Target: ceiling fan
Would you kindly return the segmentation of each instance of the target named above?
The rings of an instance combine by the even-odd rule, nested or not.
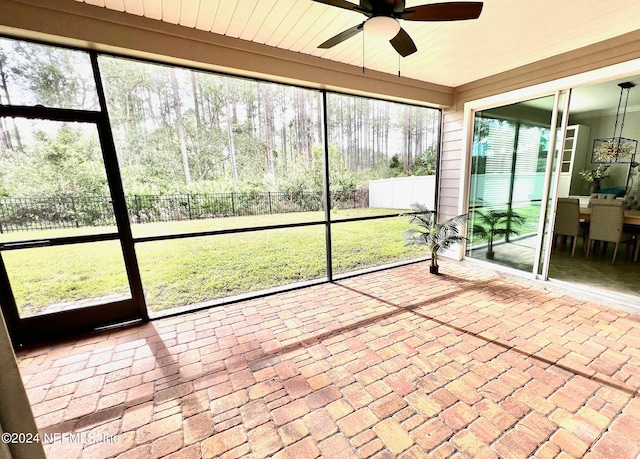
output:
[[[328,49],[356,35],[365,29],[374,31],[383,29],[395,50],[403,57],[407,57],[417,51],[415,43],[404,29],[400,26],[398,19],[413,21],[451,21],[475,19],[479,17],[483,7],[483,2],[451,2],[427,4],[413,7],[405,8],[405,0],[360,0],[358,5],[345,0],[313,0],[317,2],[361,13],[369,18],[365,21],[338,34],[321,44],[319,48]]]

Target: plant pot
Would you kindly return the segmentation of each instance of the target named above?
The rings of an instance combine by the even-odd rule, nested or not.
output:
[[[437,265],[430,265],[429,270],[431,274],[439,274],[439,266]]]

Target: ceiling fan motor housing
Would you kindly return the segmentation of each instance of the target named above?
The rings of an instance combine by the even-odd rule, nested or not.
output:
[[[373,16],[384,15],[391,15],[394,13],[402,13],[405,8],[405,0],[360,0],[360,7],[366,11],[370,12]]]

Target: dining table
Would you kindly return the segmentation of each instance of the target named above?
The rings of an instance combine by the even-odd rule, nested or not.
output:
[[[628,209],[624,211],[624,223],[631,225],[636,225],[640,226],[640,210],[636,209]],[[591,217],[591,207],[580,207],[580,220],[590,221]]]
[[[624,212],[624,223],[629,225],[633,225],[640,226],[640,210],[636,209],[626,209]],[[584,207],[580,206],[580,219],[586,221],[590,221],[591,217],[591,207]],[[636,245],[633,259],[636,263],[640,254],[640,244],[636,240]]]

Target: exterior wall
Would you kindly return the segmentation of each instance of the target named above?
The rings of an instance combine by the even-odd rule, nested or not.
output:
[[[463,123],[463,115],[462,111],[446,110],[443,114],[443,120],[439,180],[439,205],[438,212],[441,219],[446,219],[463,213],[464,206],[462,202],[463,195],[464,175],[466,159],[466,153]]]
[[[443,116],[441,151],[440,158],[438,208],[438,219],[442,221],[465,212],[464,194],[466,171],[466,143],[463,122],[463,111],[445,110]],[[458,245],[447,250],[443,255],[445,257],[460,260],[464,257],[464,245]]]

